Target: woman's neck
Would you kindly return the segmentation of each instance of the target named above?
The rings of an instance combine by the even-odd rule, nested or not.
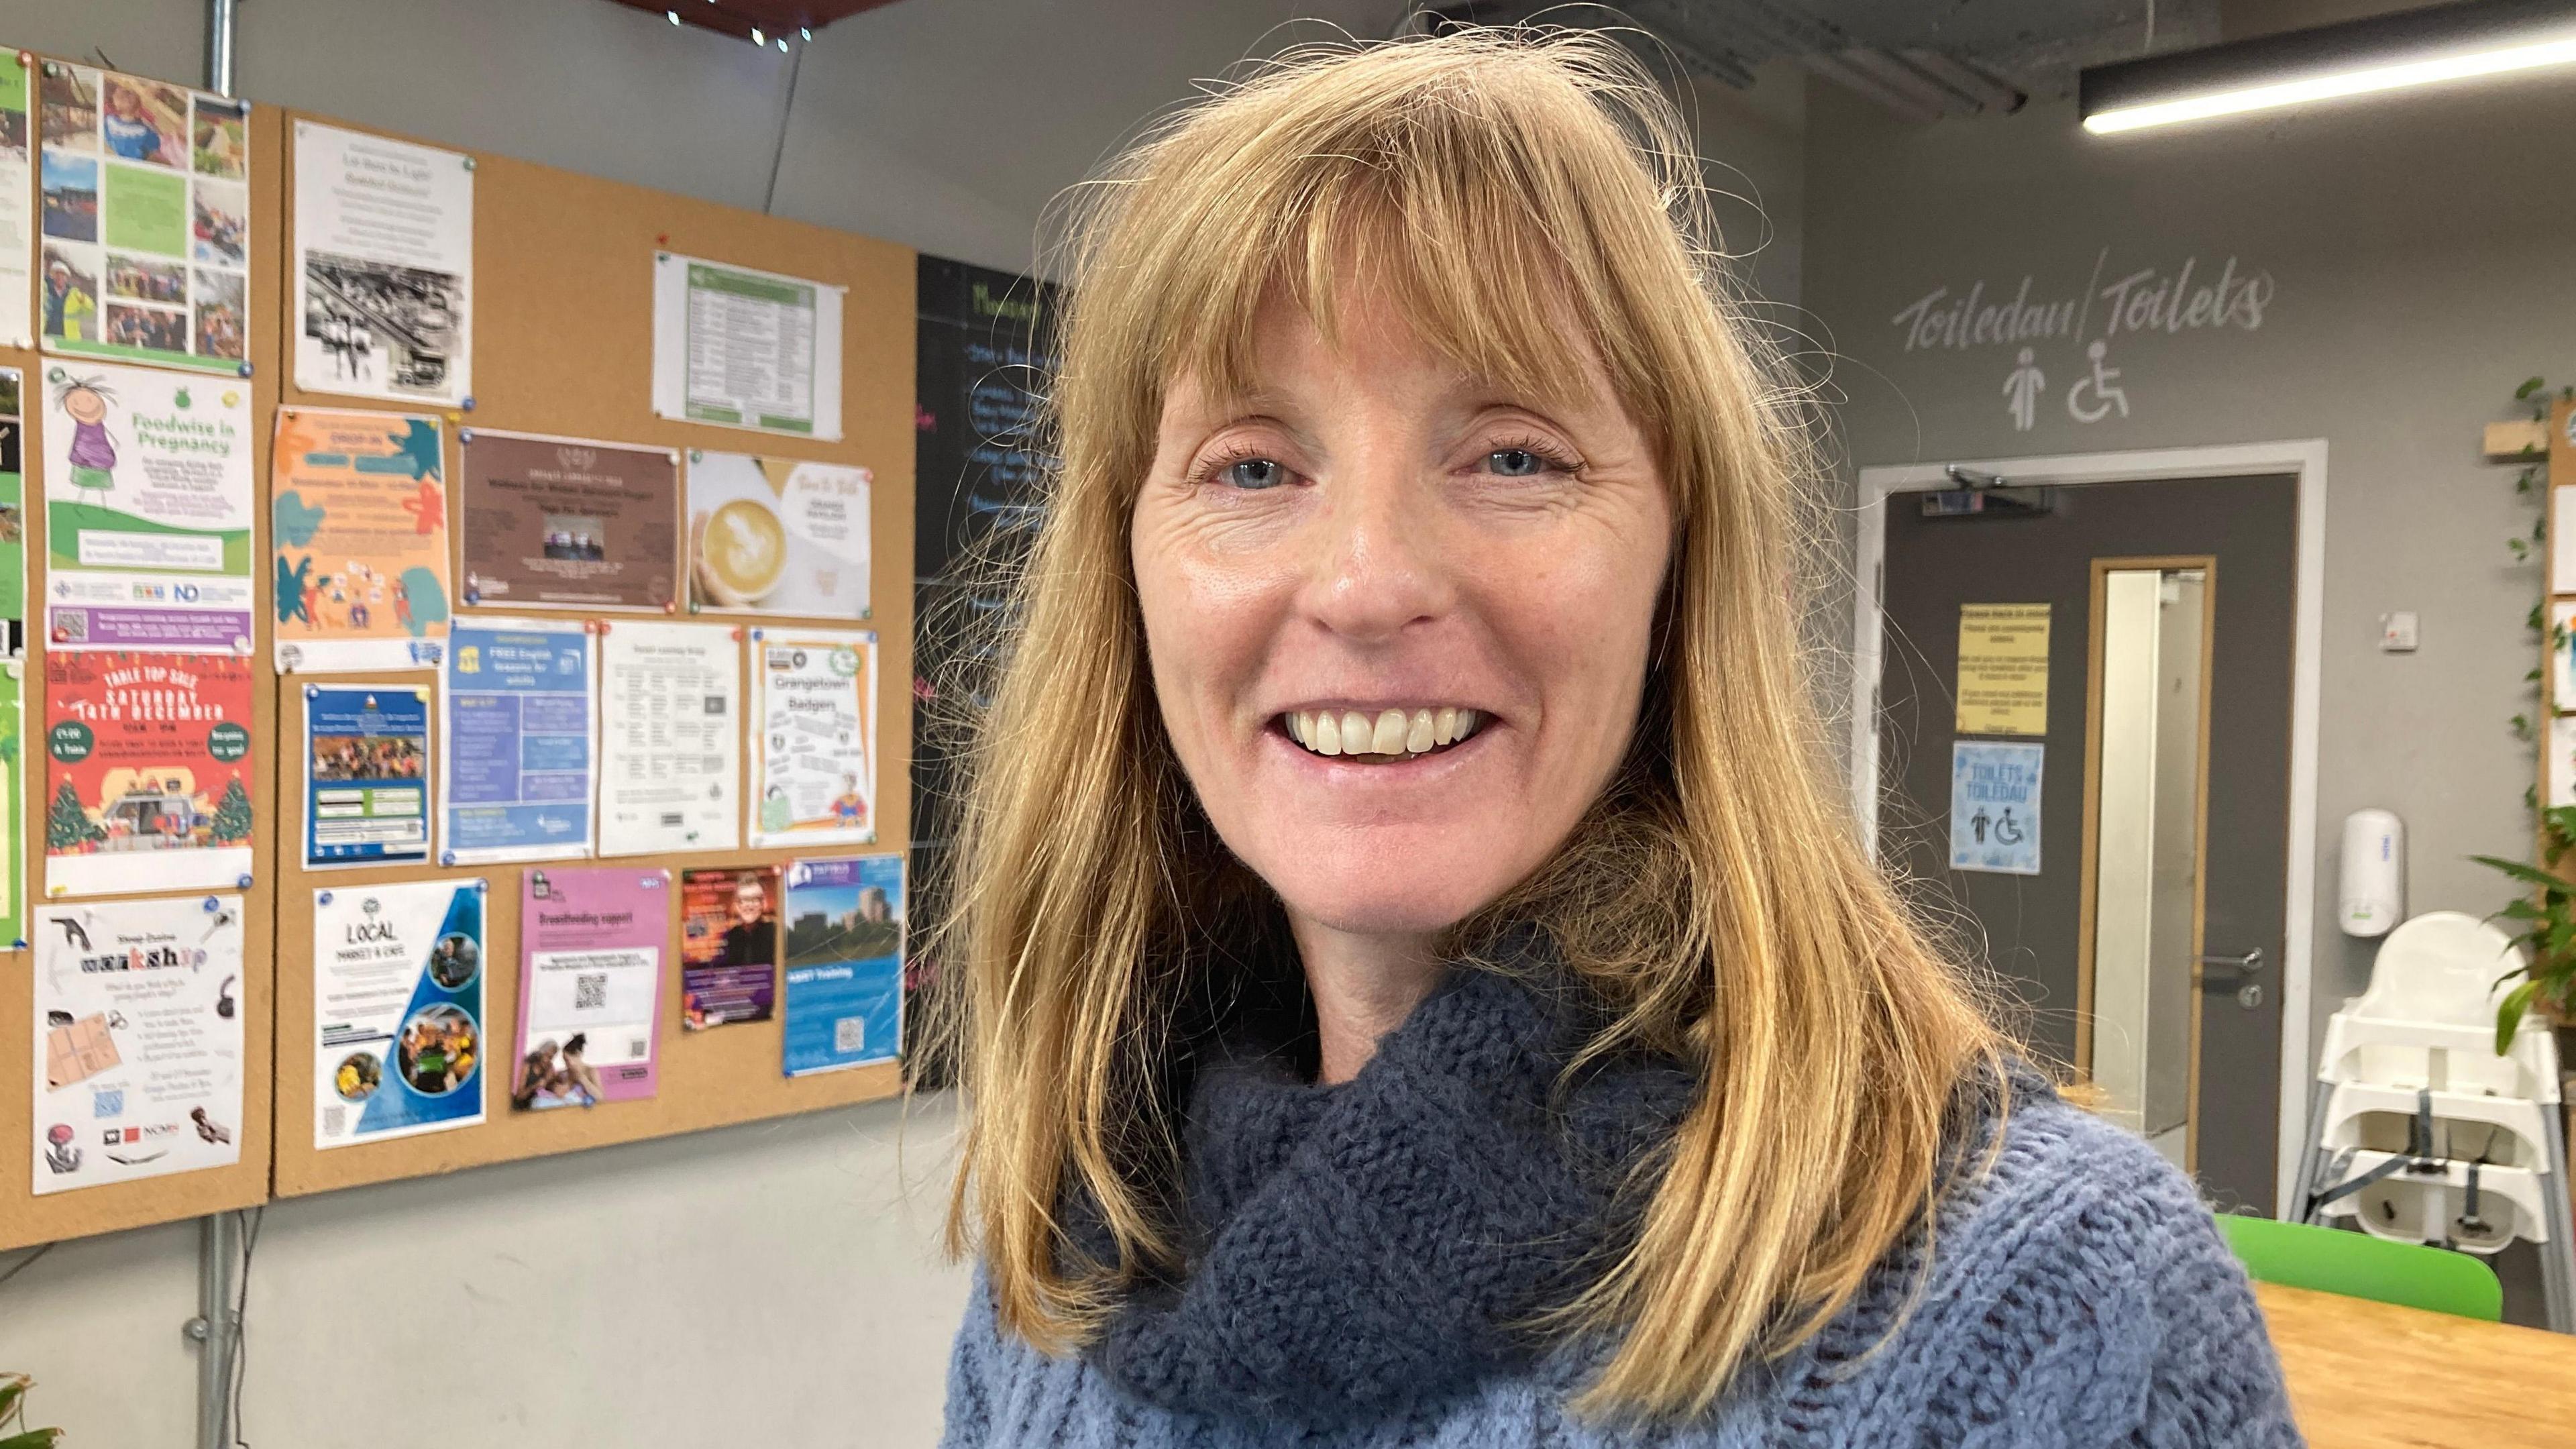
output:
[[[1292,914],[1291,926],[1316,1013],[1320,1053],[1319,1082],[1329,1085],[1349,1081],[1374,1056],[1380,1039],[1399,1025],[1438,983],[1445,969],[1428,935],[1378,935],[1344,932]]]

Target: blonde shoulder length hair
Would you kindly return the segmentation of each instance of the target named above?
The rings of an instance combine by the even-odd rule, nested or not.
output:
[[[1165,122],[1088,189],[1073,230],[1050,418],[1057,460],[1043,526],[1016,578],[1016,618],[973,743],[941,969],[962,1010],[955,1040],[970,1113],[949,1223],[952,1252],[980,1251],[1001,1324],[1051,1353],[1088,1342],[1138,1273],[1177,1265],[1175,1232],[1153,1206],[1178,1167],[1169,1066],[1181,1014],[1276,937],[1277,904],[1217,844],[1172,754],[1152,691],[1130,553],[1131,517],[1169,385],[1182,376],[1240,389],[1254,374],[1254,318],[1272,297],[1288,297],[1325,327],[1362,279],[1462,369],[1544,397],[1565,395],[1576,349],[1588,347],[1656,448],[1678,524],[1636,741],[1618,777],[1548,866],[1453,933],[1462,952],[1513,922],[1544,922],[1565,967],[1606,1006],[1612,1023],[1587,1051],[1653,1050],[1696,1063],[1704,1086],[1640,1192],[1639,1231],[1588,1288],[1547,1315],[1552,1330],[1609,1334],[1617,1345],[1576,1406],[1608,1417],[1671,1418],[1706,1412],[1743,1363],[1787,1352],[1834,1317],[1901,1237],[1924,1228],[1960,1157],[1949,1145],[1964,1085],[2000,1069],[2001,1042],[1976,990],[1934,950],[1860,848],[1839,799],[1800,657],[1796,550],[1812,463],[1796,403],[1730,300],[1686,126],[1646,71],[1609,40],[1522,30],[1305,52],[1268,65]],[[1110,1262],[1075,1249],[1063,1208],[1086,1194],[1117,1248]]]

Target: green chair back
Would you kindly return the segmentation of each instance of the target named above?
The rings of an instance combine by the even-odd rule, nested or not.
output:
[[[2223,1213],[2217,1222],[2251,1277],[2259,1281],[2328,1292],[2491,1322],[2501,1320],[2502,1290],[2496,1274],[2485,1262],[2471,1255],[2440,1248],[2387,1241],[2365,1233]]]

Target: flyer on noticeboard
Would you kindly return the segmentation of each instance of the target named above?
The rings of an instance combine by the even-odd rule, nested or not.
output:
[[[593,636],[581,622],[477,618],[459,624],[451,634],[438,760],[440,862],[447,864],[576,858],[592,853],[595,838],[592,804],[597,715],[592,666]]]
[[[25,779],[24,723],[25,663],[17,659],[0,660],[0,843],[0,914],[0,946],[16,949],[26,945],[27,880],[25,831],[23,827]]]
[[[17,369],[0,368],[0,655],[16,658],[24,653],[27,581],[24,531],[25,509],[22,394],[23,374]]]
[[[843,287],[669,253],[655,254],[652,403],[659,417],[836,441],[840,439]]]
[[[369,671],[429,667],[441,663],[449,621],[448,528],[441,424],[434,418],[402,414],[283,407],[278,413],[271,457],[271,540],[275,661],[279,672]]]
[[[106,902],[41,908],[34,946],[34,1194],[47,1194],[237,1163],[244,1101],[243,898],[236,895]]]
[[[905,915],[904,856],[889,854],[840,859],[796,860],[786,868],[785,963],[783,986],[783,1065],[786,1076],[795,1076],[895,1060],[900,1052]]]
[[[254,669],[250,660],[235,655],[56,654],[45,657],[46,875],[48,895],[89,895],[143,890],[247,887],[253,870],[255,760],[250,751]]]
[[[510,1096],[514,1108],[537,1109],[651,1097],[657,1085],[656,1041],[658,990],[670,915],[670,874],[662,869],[600,868],[533,868],[524,873],[521,924],[522,953],[518,1050]]]
[[[302,391],[461,407],[471,395],[471,297],[474,162],[462,154],[298,119],[294,127],[294,260],[298,306],[294,322],[295,378]]]
[[[870,520],[872,477],[869,469],[803,460],[691,450],[688,471],[690,609],[694,612],[745,612],[851,620],[865,620],[870,614]]]
[[[43,347],[51,353],[141,361],[239,376],[246,371],[251,241],[249,103],[136,76],[46,59],[37,73]]]
[[[774,866],[692,869],[682,876],[682,1024],[687,1029],[700,1030],[728,1023],[768,1019],[773,1015],[779,950],[779,873]]]
[[[27,349],[35,344],[30,303],[33,287],[31,275],[35,247],[31,208],[32,140],[28,59],[23,52],[0,50],[0,345]]]
[[[460,431],[460,480],[457,496],[463,602],[469,606],[523,606],[672,613],[678,611],[679,499],[676,450],[468,428]]]
[[[427,862],[430,856],[430,689],[426,684],[384,683],[304,686],[303,861],[308,870]]]
[[[249,383],[148,368],[57,362],[47,365],[43,378],[48,644],[53,650],[128,649],[248,652],[253,636],[254,437]]]
[[[612,622],[600,627],[601,733],[599,800],[600,854],[610,856],[737,848],[740,839],[741,629],[727,625]]]
[[[314,894],[314,1144],[317,1150],[473,1125],[484,1121],[486,882],[476,879],[319,890]]]
[[[758,731],[754,752],[752,847],[869,843],[875,841],[876,712],[878,653],[873,631],[753,630],[753,719]]]

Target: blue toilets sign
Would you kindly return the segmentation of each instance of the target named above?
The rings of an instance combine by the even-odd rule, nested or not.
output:
[[[1953,743],[1949,866],[1953,870],[2035,875],[2041,872],[2041,791],[2045,746],[2038,743],[2003,743],[1961,740]]]

